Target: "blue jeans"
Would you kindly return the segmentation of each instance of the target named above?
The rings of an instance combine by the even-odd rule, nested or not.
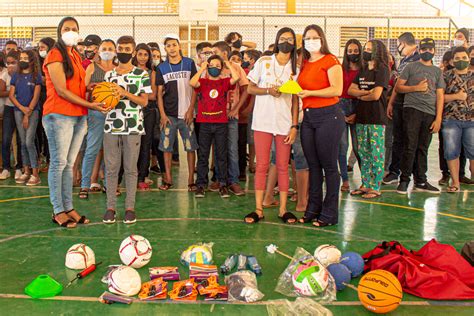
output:
[[[229,119],[228,124],[228,142],[227,146],[228,154],[228,181],[229,185],[235,184],[239,184],[239,173],[240,175],[239,166],[238,143],[238,119]],[[216,164],[216,176],[219,180],[219,174],[220,170]]]
[[[338,158],[340,174],[343,181],[348,181],[347,158],[347,154],[349,146],[348,133],[349,127],[351,131],[351,139],[353,148],[356,154],[357,150],[357,137],[355,131],[355,127],[350,124],[345,123],[345,127],[339,143],[338,153]],[[355,107],[352,99],[341,98],[338,104],[343,113],[346,117],[351,115],[355,112]]]
[[[2,140],[2,150],[3,170],[11,170],[11,149],[13,134],[16,127],[14,113],[14,108],[6,105],[4,107],[3,119]],[[21,148],[20,138],[17,136],[17,164],[15,167],[16,170],[23,168],[22,164],[21,153],[19,152]]]
[[[297,134],[295,141],[292,145],[292,149],[293,159],[295,163],[295,170],[297,171],[308,170],[308,164],[304,155],[304,154],[301,142],[300,131],[298,131]],[[300,123],[300,127],[301,129],[301,125]]]
[[[23,123],[24,113],[18,110],[14,112],[19,139],[20,137],[21,143],[21,150],[22,160],[24,165],[33,168],[38,168],[38,156],[35,143],[36,133],[37,126],[39,117],[39,112],[34,110],[29,118],[29,125],[26,131],[23,127]]]
[[[82,163],[82,173],[81,188],[90,188],[91,184],[91,178],[92,172],[98,152],[99,152],[102,146],[104,134],[105,115],[98,111],[92,110],[88,110],[87,124],[88,128],[87,132],[86,141],[86,147]]]
[[[474,121],[463,121],[452,119],[443,120],[442,128],[444,151],[444,158],[448,161],[456,159],[460,157],[461,151],[461,147],[465,148],[464,149],[465,157],[470,160],[474,160]]]
[[[50,199],[55,215],[64,211],[68,211],[74,208],[72,195],[73,183],[73,178],[72,169],[87,130],[87,116],[68,116],[57,114],[49,114],[43,117],[43,124],[48,139],[50,155],[50,164],[48,174],[48,182],[50,193]]]
[[[179,131],[181,137],[184,145],[184,150],[187,152],[193,152],[198,149],[198,145],[194,128],[194,123],[187,125],[184,119],[179,119],[175,117],[168,116],[171,123],[161,130],[161,135],[159,149],[164,152],[174,152],[174,146],[177,139],[178,131]]]

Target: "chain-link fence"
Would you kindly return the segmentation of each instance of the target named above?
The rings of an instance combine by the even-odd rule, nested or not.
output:
[[[342,56],[344,44],[349,38],[358,38],[363,43],[370,39],[379,39],[385,42],[392,53],[396,56],[396,39],[401,33],[409,31],[414,33],[416,38],[432,37],[437,43],[436,61],[438,61],[444,52],[450,46],[456,27],[449,17],[396,17],[334,16],[284,15],[267,15],[263,16],[241,15],[222,15],[214,22],[196,24],[192,25],[179,20],[178,15],[172,14],[162,15],[104,15],[76,16],[80,25],[80,33],[84,37],[88,34],[97,34],[103,38],[110,38],[115,40],[122,35],[133,35],[137,42],[161,42],[167,33],[177,33],[182,38],[184,55],[193,55],[192,50],[198,42],[206,40],[213,41],[222,40],[228,32],[236,31],[243,35],[244,41],[252,41],[257,43],[257,49],[264,50],[275,40],[276,33],[279,29],[286,26],[293,28],[297,34],[301,34],[306,26],[310,24],[320,25],[325,31],[331,51],[338,56]],[[0,17],[0,47],[8,39],[15,39],[23,46],[31,42],[35,44],[41,37],[48,36],[56,37],[56,27],[63,16],[24,16]]]

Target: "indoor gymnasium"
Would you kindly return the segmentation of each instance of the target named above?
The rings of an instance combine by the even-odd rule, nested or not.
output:
[[[2,315],[351,315],[474,315],[474,1],[468,0],[319,0],[80,0],[0,0],[0,262],[0,310]]]

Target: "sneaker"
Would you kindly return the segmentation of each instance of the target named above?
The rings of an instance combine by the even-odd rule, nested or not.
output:
[[[208,190],[209,188],[209,191],[214,192],[218,192],[220,188],[220,183],[216,182],[214,182],[209,186]]]
[[[439,189],[433,186],[427,182],[426,182],[422,184],[415,184],[414,188],[417,191],[427,192],[437,194],[441,193]]]
[[[27,182],[30,177],[30,175],[28,174],[22,174],[21,176],[17,178],[15,176],[15,182],[18,184],[23,184]]]
[[[104,223],[108,224],[112,224],[116,222],[116,216],[115,211],[108,209],[104,215],[103,220]]]
[[[28,186],[35,186],[41,184],[41,179],[38,177],[36,177],[32,175],[29,179],[26,184]]]
[[[236,183],[229,186],[230,193],[231,192],[237,196],[241,196],[245,195],[245,191],[241,188],[240,184]]]
[[[388,175],[383,178],[382,183],[386,185],[398,183],[398,177],[399,179],[398,175],[391,173],[388,174]]]
[[[219,190],[219,193],[222,198],[228,198],[230,197],[229,192],[226,186],[221,186]]]
[[[10,176],[10,171],[6,169],[4,169],[0,174],[0,180],[5,180],[9,178]]]
[[[161,171],[159,167],[157,166],[159,165],[154,165],[156,166],[152,166],[150,169],[150,172],[157,174],[161,174]]]
[[[409,182],[400,182],[398,186],[396,192],[397,190],[397,193],[405,195],[407,194],[407,190],[408,188]]]
[[[147,177],[146,176],[144,182],[149,185],[153,185],[154,181],[150,179]]]
[[[438,184],[444,186],[444,185],[448,185],[449,184],[450,176],[448,175],[444,175],[444,173],[442,177],[438,182]]]
[[[474,180],[472,180],[469,178],[465,176],[464,176],[462,177],[461,177],[459,181],[461,182],[459,183],[470,185],[474,185]]]
[[[132,224],[136,222],[136,216],[134,211],[128,210],[125,212],[125,216],[123,222],[126,224]]]
[[[204,198],[205,196],[205,191],[203,187],[199,186],[198,186],[196,191],[195,192],[195,197],[198,198]]]
[[[139,191],[148,191],[150,190],[150,186],[145,182],[139,182],[138,185],[138,187],[137,187]]]
[[[14,179],[16,180],[20,178],[23,174],[21,170],[19,169],[18,168],[15,172],[15,176]]]

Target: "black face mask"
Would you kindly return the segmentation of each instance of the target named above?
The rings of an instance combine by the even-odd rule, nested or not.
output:
[[[117,53],[117,59],[118,59],[120,63],[125,64],[129,62],[132,58],[132,54],[130,53]]]
[[[474,57],[470,59],[470,65],[473,66],[474,66]]]
[[[232,47],[237,48],[235,49],[240,49],[242,46],[242,41],[243,40],[239,39],[238,40],[232,43]]]
[[[448,70],[452,70],[451,69],[455,68],[455,67],[449,64],[446,66],[447,71]]]
[[[246,61],[243,61],[241,66],[243,67],[241,68],[248,68],[250,66],[250,62]]]
[[[363,54],[363,60],[367,62],[371,61],[372,59],[372,53],[371,53],[364,51]]]
[[[95,56],[95,52],[90,50],[85,50],[84,53],[85,58],[89,59],[90,60],[94,58]]]
[[[291,52],[294,48],[295,47],[294,45],[287,42],[283,42],[285,43],[279,43],[278,46],[279,51],[286,54]]]
[[[26,70],[29,66],[29,62],[21,61],[20,60],[19,65],[18,63],[20,69],[22,70]]]
[[[401,48],[399,47],[403,45],[401,43],[397,48],[397,52],[398,52],[400,56],[404,56],[402,55],[403,51],[404,48],[400,49]]]
[[[353,63],[356,63],[360,61],[360,54],[350,54],[348,55],[347,56],[348,60]]]
[[[426,62],[432,60],[434,56],[435,55],[427,51],[422,53],[421,52],[420,57],[421,59]]]

